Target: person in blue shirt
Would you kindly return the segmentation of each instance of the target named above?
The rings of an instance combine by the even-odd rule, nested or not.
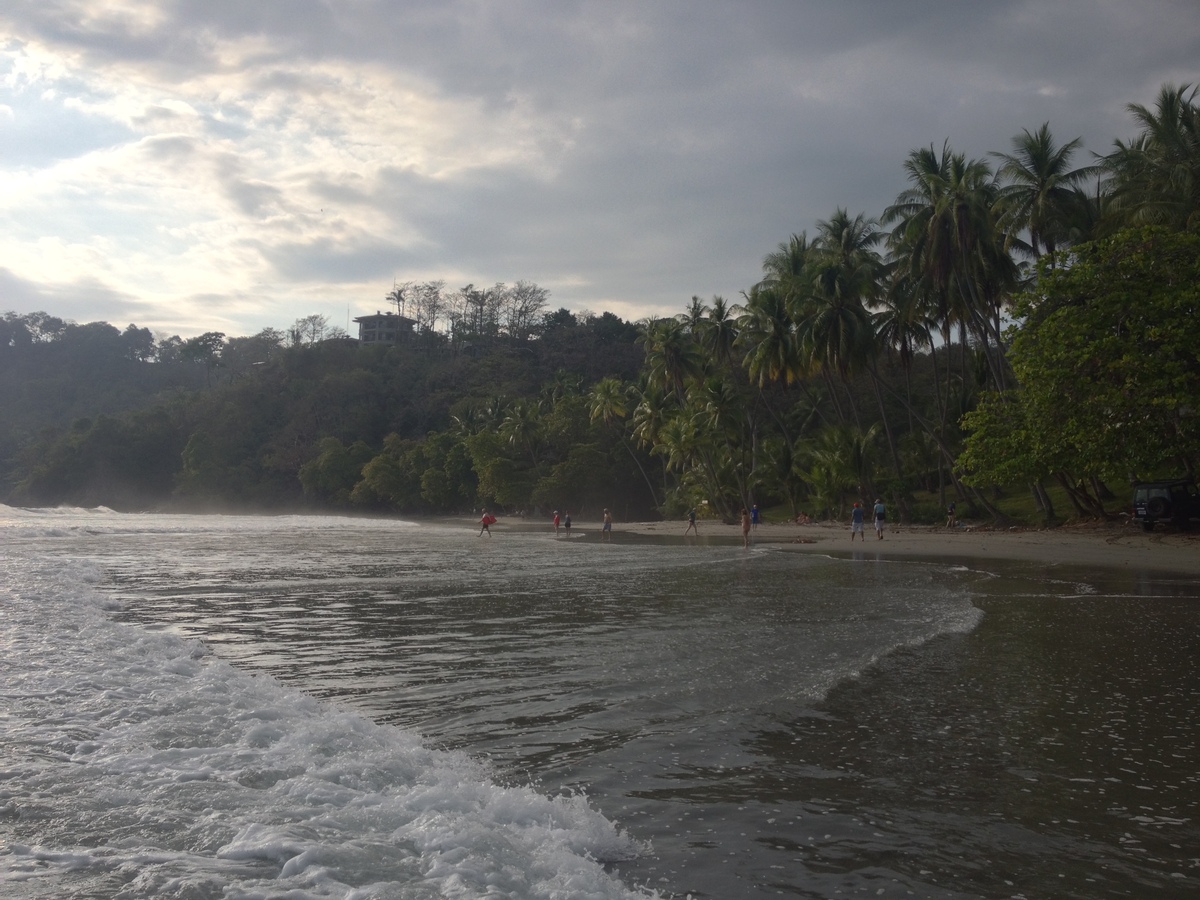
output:
[[[856,501],[853,506],[852,513],[852,520],[851,539],[853,543],[855,534],[859,534],[865,543],[864,516],[864,510],[860,502]]]
[[[877,498],[874,505],[874,522],[878,540],[882,540],[885,527],[886,513],[886,508],[882,500]]]
[[[754,504],[751,510],[751,522],[754,529],[756,530],[761,520],[759,508]]]

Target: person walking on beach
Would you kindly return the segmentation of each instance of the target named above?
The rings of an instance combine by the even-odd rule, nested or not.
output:
[[[564,515],[562,522],[566,538],[570,539],[572,523],[571,518],[568,510]]]
[[[951,500],[947,508],[947,517],[946,528],[952,528],[956,526],[956,502]]]
[[[696,510],[693,508],[688,511],[688,526],[685,532],[685,537],[690,532],[695,531],[698,537],[698,530],[696,524]]]
[[[749,549],[750,543],[750,535],[752,523],[750,514],[744,507],[741,512],[741,522],[744,547]]]
[[[559,512],[558,510],[555,510],[553,516],[553,526],[555,531],[556,539],[559,535],[560,526],[561,522]]]
[[[612,517],[610,512],[606,507],[603,512],[602,539],[606,541],[611,540],[612,526]]]
[[[874,507],[874,520],[877,539],[882,540],[885,527],[886,512],[886,508],[881,499],[877,498]]]
[[[751,523],[754,530],[757,531],[761,518],[759,509],[755,503],[750,511],[751,519]]]
[[[495,517],[491,516],[489,512],[484,508],[481,520],[481,530],[478,536],[482,536],[486,532],[490,538],[491,535],[490,530],[490,525],[496,522]]]
[[[864,516],[865,512],[860,502],[856,501],[853,503],[852,516],[851,540],[853,543],[855,534],[861,535],[861,540],[865,542]]]

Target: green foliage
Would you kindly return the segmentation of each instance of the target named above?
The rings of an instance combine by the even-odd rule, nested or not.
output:
[[[1025,321],[1015,332],[1010,357],[1022,390],[1002,396],[992,395],[963,421],[971,433],[961,463],[974,483],[1010,483],[1016,479],[1067,473],[1076,480],[1091,477],[1127,480],[1173,470],[1194,471],[1200,462],[1200,356],[1200,235],[1145,229],[1128,231],[1073,250],[1056,270],[1044,269],[1038,288],[1022,297],[1015,310]]]
[[[351,493],[361,477],[364,466],[372,457],[371,449],[361,440],[346,448],[338,438],[328,437],[321,441],[319,456],[300,467],[299,478],[306,496],[317,498],[334,507],[344,507],[350,505]]]
[[[359,506],[384,505],[406,510],[419,509],[421,502],[421,481],[422,473],[419,468],[419,442],[402,440],[393,435],[388,439],[384,451],[371,459],[363,466],[360,480],[353,489],[351,499]]]
[[[1165,86],[1155,109],[1129,107],[1142,133],[1105,158],[1100,192],[1087,185],[1096,170],[1069,168],[1078,140],[1059,145],[1047,125],[1017,136],[998,169],[944,147],[913,150],[902,164],[907,185],[879,221],[843,210],[777,247],[739,306],[694,297],[681,315],[634,325],[611,314],[544,313],[549,295],[532,283],[445,291],[443,282],[398,285],[390,297],[419,327],[397,345],[348,341],[319,314],[249,337],[154,338],[146,328],[71,323],[41,312],[0,318],[0,490],[19,502],[292,506],[448,513],[477,507],[612,508],[627,516],[704,506],[726,520],[752,502],[839,511],[849,499],[881,493],[911,520],[926,494],[937,495],[933,518],[949,494],[1000,518],[1000,493],[984,487],[1019,484],[1051,518],[1050,483],[1080,512],[1102,512],[1103,481],[1197,469],[1200,248],[1195,235],[1129,231],[1095,244],[1080,243],[1133,223],[1195,229],[1200,185],[1197,91]],[[1011,306],[1031,259],[1046,251],[1036,287]],[[1015,313],[1021,324],[1005,338],[1002,324]]]
[[[139,506],[168,495],[171,489],[184,439],[182,424],[165,409],[138,412],[125,420],[101,415],[95,420],[79,420],[69,432],[41,444],[31,452],[28,474],[17,486],[13,494],[15,502],[30,505],[50,506],[68,503],[89,506],[105,504],[120,507]]]
[[[615,481],[608,456],[595,444],[581,444],[571,448],[565,460],[553,467],[548,476],[539,480],[532,493],[532,500],[535,505],[545,508],[578,509],[588,508],[596,510],[610,504]]]

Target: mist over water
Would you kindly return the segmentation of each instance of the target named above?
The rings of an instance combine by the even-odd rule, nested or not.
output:
[[[436,896],[458,877],[467,896],[615,896],[644,889],[678,897],[835,896],[1031,897],[1050,896],[1193,896],[1197,886],[1197,627],[1196,586],[1179,580],[1011,568],[993,572],[949,563],[889,561],[875,553],[832,559],[730,544],[585,536],[556,541],[550,530],[496,526],[490,539],[465,525],[306,518],[147,517],[10,511],[3,536],[9,586],[35,561],[102,598],[94,614],[118,635],[47,632],[44,648],[90,647],[110,694],[165,745],[205,742],[197,783],[260,781],[268,792],[229,798],[234,828],[200,834],[181,827],[173,877],[205,897],[297,886],[312,896]],[[8,855],[7,881],[30,896],[116,896],[45,890],[71,881],[37,844],[86,858],[98,833],[63,800],[51,829],[27,815],[31,767],[15,766],[0,826]],[[300,813],[288,799],[313,774],[311,752],[354,734],[336,753],[340,767],[375,758],[387,775],[367,791],[391,798],[383,828],[356,817],[301,842],[287,830]],[[202,684],[200,710],[163,712],[149,680],[117,659],[128,634],[143,635],[155,667]],[[119,766],[114,792],[164,778],[162,758],[107,744],[111,708],[86,723]],[[436,833],[437,854],[415,843],[411,780],[439,783],[428,809],[459,823]],[[519,808],[518,821],[560,817],[563,824],[512,843],[495,807]],[[135,801],[130,839],[159,853],[161,824]],[[10,673],[37,671],[38,662],[18,652],[5,661]],[[258,746],[239,716],[277,736]],[[82,602],[61,585],[49,606]],[[232,859],[253,860],[253,874],[224,870]],[[56,876],[49,881],[29,875],[39,858]],[[30,724],[31,733],[52,744],[54,727]],[[72,763],[88,752],[77,744],[61,750]],[[90,686],[64,679],[58,689],[86,693]],[[10,602],[36,620],[20,590]],[[22,691],[5,687],[6,704],[21,704]],[[245,708],[221,726],[226,704]],[[520,873],[486,888],[500,870]],[[122,896],[143,896],[135,879]]]

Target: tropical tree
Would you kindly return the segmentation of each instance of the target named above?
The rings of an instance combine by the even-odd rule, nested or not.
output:
[[[674,317],[692,334],[697,334],[708,313],[708,308],[698,296],[693,295],[685,312]]]
[[[1000,215],[999,224],[1006,232],[1010,246],[1019,244],[1016,236],[1022,232],[1028,234],[1028,243],[1022,246],[1036,259],[1041,257],[1043,251],[1052,254],[1058,246],[1068,243],[1072,235],[1072,226],[1077,220],[1079,206],[1087,204],[1086,196],[1081,196],[1083,184],[1097,175],[1099,167],[1093,165],[1071,170],[1069,162],[1083,140],[1078,137],[1061,146],[1056,145],[1047,121],[1035,133],[1025,130],[1013,139],[1013,154],[991,153],[1002,162],[997,175],[1008,183],[998,191],[997,206]]]
[[[527,452],[536,474],[540,477],[541,473],[537,450],[539,440],[543,432],[541,412],[541,406],[536,400],[523,400],[515,402],[509,407],[500,425],[500,434],[509,444]]]
[[[800,357],[795,322],[792,316],[787,292],[779,285],[763,281],[743,294],[745,300],[738,319],[739,339],[745,350],[744,363],[751,380],[760,387],[772,381],[792,384],[809,373]]]
[[[776,250],[765,257],[762,264],[763,274],[762,284],[771,286],[780,290],[785,298],[795,294],[802,295],[806,294],[811,280],[810,274],[807,270],[810,247],[806,232],[801,232],[790,237],[788,241],[779,244]]]
[[[882,236],[873,221],[860,214],[853,219],[842,208],[829,220],[820,222],[810,265],[812,272],[812,288],[796,306],[797,332],[802,355],[809,357],[809,370],[833,373],[845,380],[864,365],[875,351],[873,321],[866,305],[875,302],[884,268],[882,260],[874,248]]]
[[[1195,404],[1200,392],[1200,365],[1195,348],[1200,345],[1200,235],[1137,228],[1073,249],[1065,267],[1044,271],[1036,289],[1022,296],[1017,311],[1024,321],[1016,333],[1010,353],[1022,388],[1012,395],[992,395],[963,421],[970,432],[961,465],[973,484],[1009,483],[1012,478],[1056,477],[1080,509],[1103,511],[1094,483],[1102,479],[1131,480],[1200,469],[1200,419]]]
[[[704,371],[704,358],[702,350],[685,324],[677,319],[667,318],[653,321],[644,326],[638,342],[644,346],[649,377],[664,389],[673,392],[682,405],[685,398],[688,382],[701,376]]]
[[[915,289],[927,295],[942,330],[943,342],[948,348],[954,327],[960,331],[962,377],[966,377],[968,333],[982,346],[992,383],[1002,390],[1009,378],[1004,356],[1002,313],[1010,292],[1018,282],[1019,270],[1005,248],[1007,238],[999,225],[996,207],[999,187],[986,163],[952,152],[946,143],[939,155],[932,147],[911,152],[904,166],[911,184],[884,213],[882,222],[894,225],[887,242],[901,274],[913,280]]]
[[[741,506],[752,503],[750,486],[755,465],[755,447],[757,429],[749,406],[731,377],[712,375],[694,386],[689,393],[689,407],[697,434],[704,436],[696,445],[708,488],[709,496],[723,516],[732,517],[734,510],[727,500],[731,492]]]
[[[1175,229],[1193,228],[1200,225],[1200,112],[1196,100],[1200,87],[1167,85],[1162,86],[1154,110],[1139,104],[1129,104],[1127,108],[1143,131],[1128,144],[1117,139],[1114,151],[1105,158],[1104,163],[1110,175],[1110,209],[1121,224],[1156,224]]]
[[[620,441],[634,462],[646,483],[654,507],[659,504],[655,489],[638,456],[625,436],[624,420],[630,415],[630,388],[619,379],[614,377],[609,377],[597,382],[590,394],[590,418],[592,422],[601,421],[605,426],[620,428]]]
[[[207,332],[183,342],[180,352],[181,359],[204,365],[206,375],[206,384],[211,388],[211,372],[221,364],[221,356],[225,343],[225,334],[218,332]]]
[[[928,292],[937,311],[946,344],[954,326],[973,334],[985,349],[993,382],[1002,389],[1007,380],[1003,357],[1001,313],[1009,289],[1017,283],[1017,268],[1005,249],[1006,237],[1000,227],[995,209],[999,188],[987,163],[951,151],[947,142],[939,155],[933,148],[912,151],[904,164],[910,185],[884,213],[881,221],[896,224],[889,236],[889,246],[898,265],[917,281],[920,290]]]
[[[723,297],[714,296],[705,317],[698,325],[699,339],[702,348],[712,363],[727,368],[733,365],[738,331],[735,307],[729,304]]]

